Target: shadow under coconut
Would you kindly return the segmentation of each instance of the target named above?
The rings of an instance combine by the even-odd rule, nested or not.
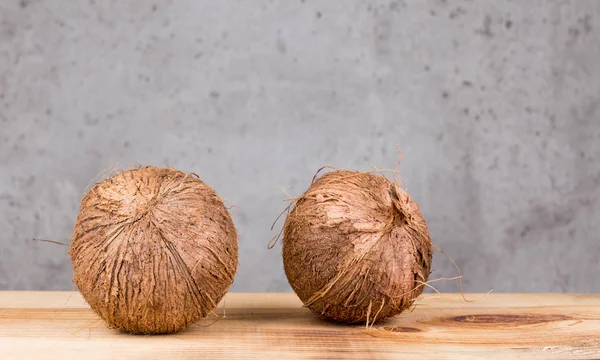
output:
[[[346,328],[361,329],[370,329],[379,328],[383,329],[394,328],[407,328],[406,324],[407,325],[411,325],[404,322],[401,327],[398,323],[399,317],[393,317],[380,320],[377,320],[374,324],[370,323],[362,322],[349,324],[344,322],[338,321],[332,321],[314,314],[311,315],[316,318],[318,322]],[[419,329],[413,328],[417,330]]]

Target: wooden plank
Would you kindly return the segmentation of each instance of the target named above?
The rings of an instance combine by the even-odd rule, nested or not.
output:
[[[363,326],[343,326],[322,321],[305,308],[294,294],[228,294],[217,310],[218,315],[227,314],[216,322],[214,317],[206,319],[184,331],[171,335],[149,336],[135,336],[107,329],[85,303],[77,292],[0,292],[0,359],[69,359],[73,358],[98,359],[126,358],[131,359],[163,359],[169,357],[181,359],[212,358],[362,358],[419,359],[430,358],[447,359],[490,358],[600,359],[600,295],[530,294],[494,294],[482,299],[483,295],[466,295],[479,301],[465,304],[457,294],[423,296],[414,310],[368,329]]]

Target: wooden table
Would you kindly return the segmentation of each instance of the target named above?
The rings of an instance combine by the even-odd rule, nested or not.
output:
[[[172,335],[136,336],[107,329],[85,303],[77,292],[0,292],[0,359],[173,359],[256,358],[272,359],[289,358],[340,358],[455,359],[478,358],[487,359],[514,358],[565,359],[600,359],[600,295],[522,294],[492,294],[482,299],[483,295],[466,295],[479,301],[464,303],[459,295],[424,295],[414,310],[368,329],[364,326],[343,326],[322,321],[305,308],[294,294],[252,294],[232,293],[227,295],[217,311],[220,316],[225,312],[225,317],[215,322],[215,318],[208,318],[184,331]]]

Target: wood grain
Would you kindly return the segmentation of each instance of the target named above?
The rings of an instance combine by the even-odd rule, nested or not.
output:
[[[600,295],[526,294],[494,294],[482,299],[483,295],[466,295],[479,301],[464,303],[459,295],[423,296],[414,310],[368,329],[363,326],[346,326],[324,322],[305,309],[294,294],[228,294],[216,312],[226,316],[215,322],[215,317],[205,319],[186,330],[172,335],[136,336],[109,330],[88,307],[77,292],[0,292],[0,359],[162,359],[171,357],[179,359],[214,358],[218,359],[247,358],[321,358],[460,359],[479,358],[483,359],[516,358],[551,359],[600,359]]]

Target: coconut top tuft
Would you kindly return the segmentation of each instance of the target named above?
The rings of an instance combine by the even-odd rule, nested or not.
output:
[[[94,186],[83,198],[72,238],[69,253],[73,264],[74,282],[93,310],[106,321],[109,327],[135,333],[151,334],[175,332],[197,321],[214,309],[232,283],[237,268],[238,256],[237,233],[228,211],[215,191],[194,175],[171,169],[144,167],[122,172]]]
[[[429,275],[432,256],[432,245],[428,230],[418,206],[398,184],[391,182],[383,176],[370,173],[347,171],[333,171],[324,175],[312,183],[309,189],[297,200],[284,225],[283,252],[285,272],[292,287],[307,307],[317,314],[328,319],[347,323],[372,322],[396,315],[408,308],[421,293]]]

